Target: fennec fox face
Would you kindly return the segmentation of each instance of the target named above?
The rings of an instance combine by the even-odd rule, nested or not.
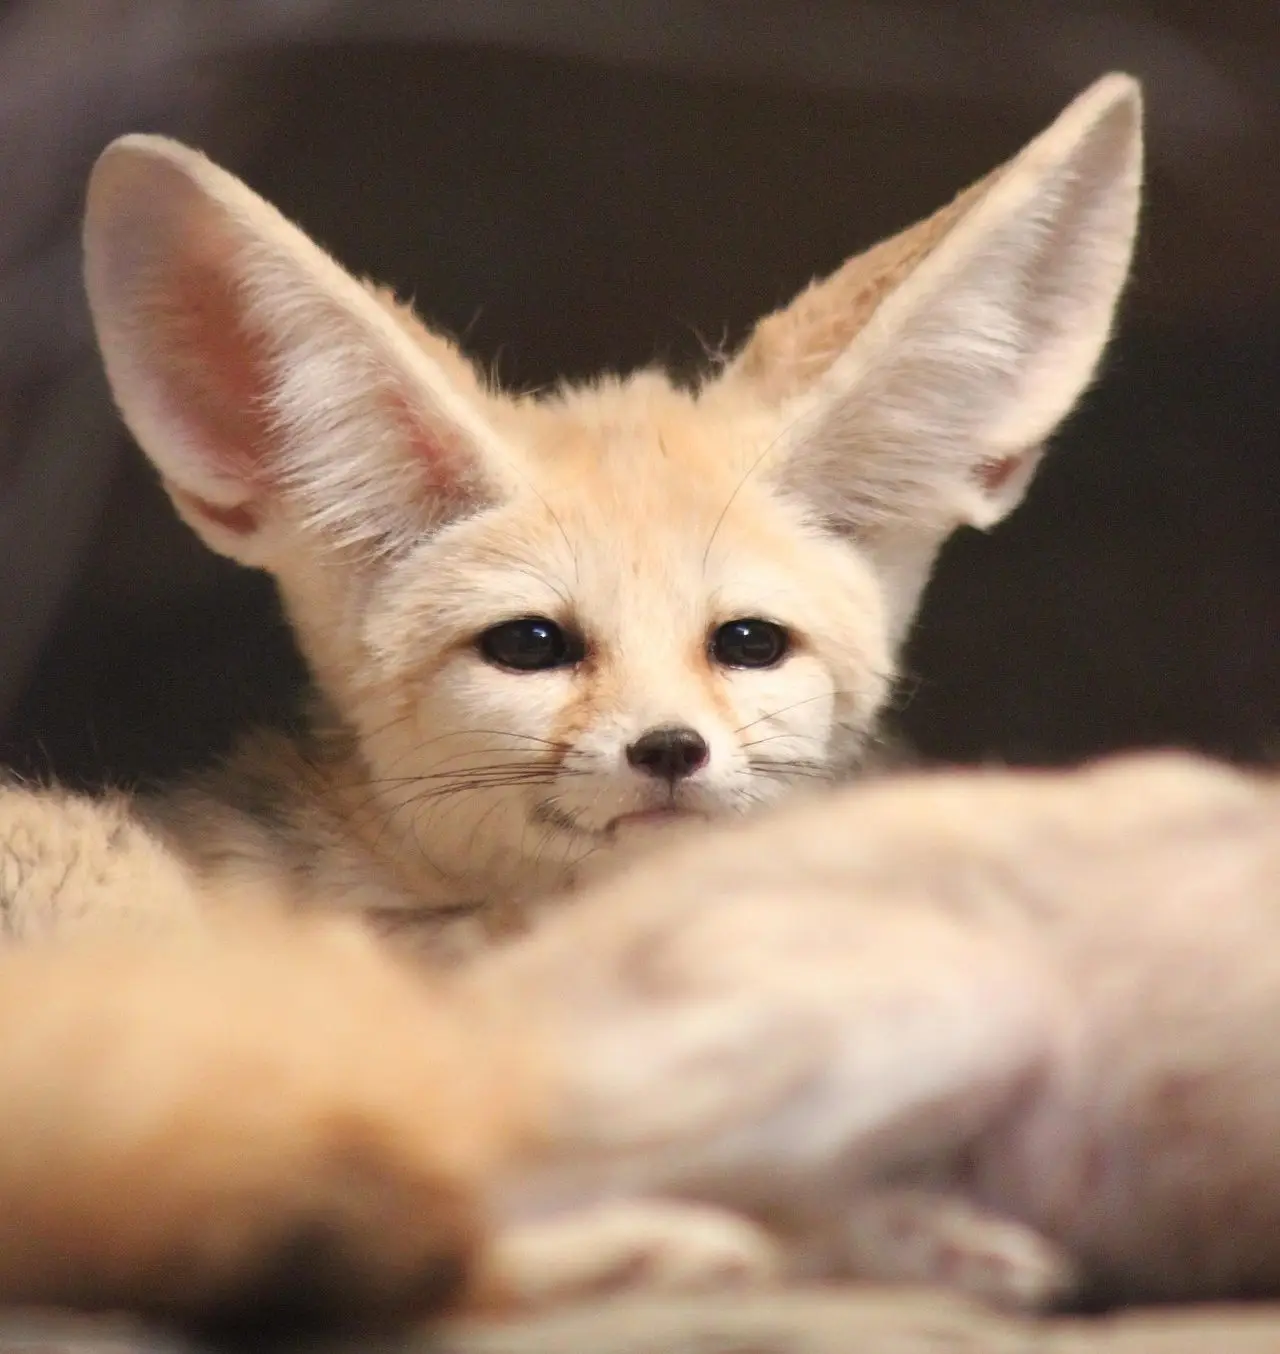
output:
[[[382,849],[409,872],[468,882],[474,893],[559,885],[576,863],[678,817],[732,814],[857,766],[894,681],[897,653],[940,545],[961,524],[990,528],[1021,500],[1047,438],[1076,402],[1102,355],[1131,258],[1141,178],[1140,102],[1134,82],[1116,75],[1091,88],[1021,154],[929,219],[851,262],[760,323],[742,350],[692,389],[650,371],[535,397],[491,390],[455,348],[383,293],[359,283],[241,183],[193,151],[155,136],[126,136],[104,151],[91,178],[85,234],[88,293],[107,370],[120,409],[184,517],[214,549],[273,574],[322,694],[352,736]]]

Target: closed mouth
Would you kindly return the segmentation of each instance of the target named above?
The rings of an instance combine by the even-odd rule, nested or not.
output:
[[[609,821],[604,831],[612,836],[619,828],[636,827],[665,827],[676,823],[707,816],[697,812],[673,806],[664,806],[622,814]]]
[[[612,839],[619,829],[626,830],[633,828],[663,828],[694,819],[706,819],[705,813],[672,805],[667,805],[629,812],[618,815],[599,828],[587,826],[575,815],[567,813],[552,804],[540,803],[534,807],[532,815],[535,821],[578,835],[602,839]]]

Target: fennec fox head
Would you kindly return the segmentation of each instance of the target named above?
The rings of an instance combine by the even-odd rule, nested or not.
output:
[[[413,829],[442,869],[563,867],[673,812],[721,815],[779,798],[793,783],[854,768],[895,679],[895,658],[940,545],[961,524],[990,528],[1023,497],[1045,441],[1089,384],[1107,340],[1135,238],[1141,179],[1141,94],[1132,78],[1111,74],[1090,88],[1020,154],[932,217],[852,261],[761,322],[740,352],[689,390],[650,370],[536,397],[492,390],[455,347],[381,292],[353,278],[246,186],[190,149],[156,136],[125,136],[103,152],[90,180],[85,233],[87,286],[98,337],[118,406],[184,517],[213,549],[273,574],[320,689],[351,728],[383,805],[432,803]]]

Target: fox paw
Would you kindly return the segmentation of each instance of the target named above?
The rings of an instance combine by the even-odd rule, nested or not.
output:
[[[847,1216],[842,1235],[844,1258],[853,1276],[895,1282],[916,1282],[949,1286],[996,1306],[1016,1310],[1046,1310],[1079,1291],[1077,1266],[1063,1250],[1024,1224],[986,1210],[963,1199],[939,1193],[904,1189],[871,1196],[854,1207]]]
[[[762,1228],[735,1214],[708,1206],[656,1200],[627,1200],[600,1204],[545,1220],[515,1225],[499,1233],[483,1266],[499,1300],[520,1308],[631,1290],[688,1292],[767,1284],[779,1276],[782,1260],[776,1244]]]

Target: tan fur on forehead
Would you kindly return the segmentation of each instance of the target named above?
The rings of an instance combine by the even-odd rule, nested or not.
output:
[[[491,512],[492,530],[483,519],[441,537],[442,545],[467,542],[468,561],[500,569],[536,569],[569,590],[577,545],[600,541],[602,529],[612,549],[601,553],[623,566],[629,558],[657,584],[684,570],[690,587],[700,587],[713,560],[702,559],[709,545],[738,539],[754,548],[764,562],[783,569],[801,563],[812,536],[802,510],[775,495],[757,471],[777,432],[777,416],[749,401],[722,401],[708,407],[655,370],[561,390],[549,399],[495,400],[489,417],[520,456],[522,479],[510,503]],[[428,545],[420,568],[429,570],[432,553]]]
[[[650,368],[625,377],[611,376],[590,383],[563,387],[545,399],[521,399],[493,412],[494,423],[531,453],[541,473],[570,487],[582,471],[637,476],[649,472],[679,478],[686,487],[697,484],[709,473],[717,479],[742,473],[777,429],[776,415],[749,398],[711,400],[674,384],[664,372]]]

